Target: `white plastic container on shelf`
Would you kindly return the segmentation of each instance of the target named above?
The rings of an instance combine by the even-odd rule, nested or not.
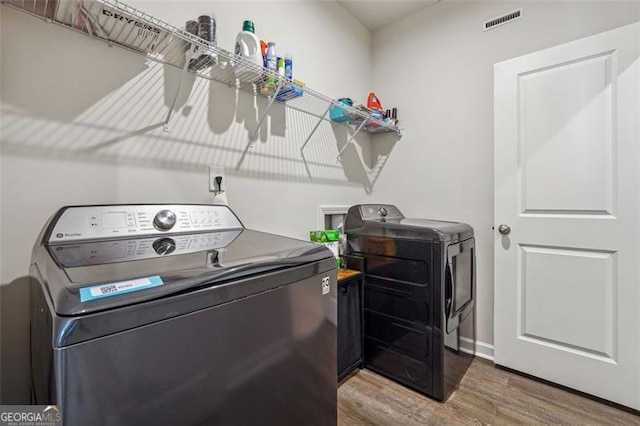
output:
[[[266,81],[263,82],[260,89],[261,94],[266,95],[270,95],[274,92],[276,87],[277,73],[277,61],[276,46],[275,42],[268,42],[268,48],[266,54],[266,59],[268,71],[266,77]]]
[[[261,50],[260,39],[255,35],[253,22],[248,20],[243,22],[243,30],[237,35],[235,49],[235,53],[243,58],[250,63],[262,67],[263,65],[263,59]],[[261,77],[261,73],[239,62],[236,66],[236,75],[240,81],[253,82],[258,81]]]

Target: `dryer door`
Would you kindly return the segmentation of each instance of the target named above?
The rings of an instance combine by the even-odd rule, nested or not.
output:
[[[462,242],[452,244],[447,247],[447,259],[445,279],[445,307],[446,329],[448,333],[453,332],[472,310],[474,302],[473,303],[475,272],[475,248],[474,237]]]

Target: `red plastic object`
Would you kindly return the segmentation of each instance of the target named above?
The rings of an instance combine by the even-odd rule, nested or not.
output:
[[[380,101],[377,97],[374,92],[370,92],[368,97],[367,106],[369,109],[374,110],[383,111],[383,109],[382,105]]]

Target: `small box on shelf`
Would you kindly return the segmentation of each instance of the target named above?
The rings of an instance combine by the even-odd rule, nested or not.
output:
[[[303,96],[304,90],[301,86],[287,80],[283,83],[283,87],[279,91],[276,96],[276,101],[283,102]],[[264,96],[272,96],[275,92],[278,86],[278,83],[269,82],[264,76],[256,83],[259,93]]]
[[[348,122],[353,118],[353,114],[350,113],[350,111],[340,105],[332,104],[329,110],[330,120],[338,122]],[[352,99],[346,98],[341,98],[337,100],[340,103],[349,106],[349,107],[353,105]]]
[[[283,102],[299,97],[303,95],[303,89],[299,88],[295,86],[291,86],[287,87],[285,86],[278,94],[276,97],[276,100]]]

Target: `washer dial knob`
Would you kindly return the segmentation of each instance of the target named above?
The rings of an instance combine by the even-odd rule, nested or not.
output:
[[[176,248],[176,244],[174,240],[170,238],[160,238],[153,243],[152,246],[155,252],[160,256],[171,254]]]
[[[382,217],[384,218],[385,217],[388,215],[388,212],[386,208],[384,207],[380,207],[378,211],[378,214]]]
[[[175,224],[177,219],[175,213],[169,210],[160,210],[156,215],[154,219],[154,225],[157,229],[162,230],[168,230],[172,228]]]

